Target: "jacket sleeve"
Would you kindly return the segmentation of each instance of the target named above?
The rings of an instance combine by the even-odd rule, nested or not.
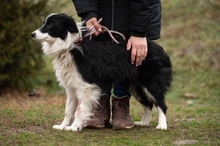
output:
[[[161,24],[161,1],[159,0],[130,0],[130,24],[131,34],[132,36],[145,37],[145,35],[148,39],[152,39],[152,40],[160,38]]]
[[[76,10],[78,16],[82,18],[82,20],[87,20],[93,17],[96,17],[97,18],[98,9],[97,6],[97,0],[72,0]]]

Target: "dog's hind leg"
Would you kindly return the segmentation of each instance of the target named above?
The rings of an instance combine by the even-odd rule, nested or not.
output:
[[[152,111],[150,107],[146,107],[145,105],[142,105],[144,110],[144,113],[140,122],[135,122],[135,125],[138,126],[148,126],[150,122],[151,118],[151,115]]]
[[[157,129],[166,130],[167,128],[167,124],[166,113],[167,107],[164,101],[159,101],[156,106],[157,106],[158,114],[159,114],[158,125],[156,128]]]
[[[133,94],[137,101],[141,103],[143,107],[144,113],[140,122],[135,122],[135,125],[138,126],[148,126],[150,122],[151,118],[152,111],[154,98],[153,97],[148,91],[147,89],[141,86],[136,86],[135,90],[132,90],[132,94]],[[134,89],[133,87],[132,89]]]
[[[65,111],[65,115],[64,119],[60,125],[55,125],[54,124],[53,129],[64,130],[66,126],[69,126],[74,119],[74,114],[76,110],[78,102],[78,99],[76,98],[75,91],[73,89],[67,88],[66,90],[67,98]]]
[[[159,114],[158,125],[156,128],[157,129],[165,130],[167,129],[167,125],[166,114],[167,107],[165,103],[165,99],[164,92],[160,92],[164,90],[160,90],[157,88],[155,88],[160,86],[153,86],[151,85],[147,88],[148,87],[144,88],[143,89],[143,90],[147,98],[147,102],[142,102],[145,103],[152,103],[153,105],[153,102],[156,106]],[[143,104],[146,105],[148,104]]]

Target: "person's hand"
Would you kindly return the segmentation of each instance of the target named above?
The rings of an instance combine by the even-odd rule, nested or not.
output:
[[[91,29],[93,25],[94,25],[94,26],[96,30],[97,31],[93,34],[96,36],[98,36],[101,32],[102,34],[102,29],[100,24],[98,23],[97,18],[92,18],[86,21],[86,27],[89,29]]]
[[[145,60],[145,59],[147,55],[148,50],[148,46],[146,37],[139,37],[131,36],[128,41],[127,46],[127,50],[130,50],[131,48],[131,63],[136,65],[137,66],[141,65],[142,61]]]

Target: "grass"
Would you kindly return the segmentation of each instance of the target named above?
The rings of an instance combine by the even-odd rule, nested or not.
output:
[[[91,129],[83,129],[82,133],[52,130],[52,126],[61,122],[64,116],[65,100],[65,95],[62,89],[58,87],[51,67],[50,60],[46,59],[48,66],[42,71],[36,83],[40,85],[36,89],[34,96],[28,96],[28,93],[10,93],[0,96],[0,145],[74,145],[78,146],[91,145],[91,146],[104,145],[122,146],[127,145],[135,146],[156,145],[196,145],[200,146],[205,145],[220,145],[220,106],[220,73],[220,26],[220,9],[217,5],[212,5],[209,0],[198,0],[196,4],[190,0],[177,0],[173,1],[167,0],[163,0],[163,11],[162,38],[158,41],[170,55],[173,63],[173,69],[174,77],[172,87],[166,98],[168,109],[167,117],[169,130],[165,131],[156,130],[158,113],[154,110],[150,126],[146,127],[137,127],[128,131],[115,131],[111,129],[103,129],[99,130]],[[142,107],[132,97],[131,102],[131,115],[135,121],[141,120],[142,114]],[[185,96],[186,92],[196,96],[196,98]],[[68,12],[73,6],[69,5]]]

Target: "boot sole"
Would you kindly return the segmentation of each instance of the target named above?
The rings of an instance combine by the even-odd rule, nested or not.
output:
[[[88,125],[87,127],[86,125],[86,128],[93,129],[101,129],[105,128],[104,124],[103,126],[92,125]]]
[[[104,125],[87,125],[86,128],[95,129],[102,129],[106,127],[107,128],[112,128],[112,126],[109,122],[109,120],[108,120],[106,121],[105,121]]]
[[[113,130],[127,130],[131,129],[136,125],[130,125],[132,126],[122,127],[114,127],[113,125]]]

